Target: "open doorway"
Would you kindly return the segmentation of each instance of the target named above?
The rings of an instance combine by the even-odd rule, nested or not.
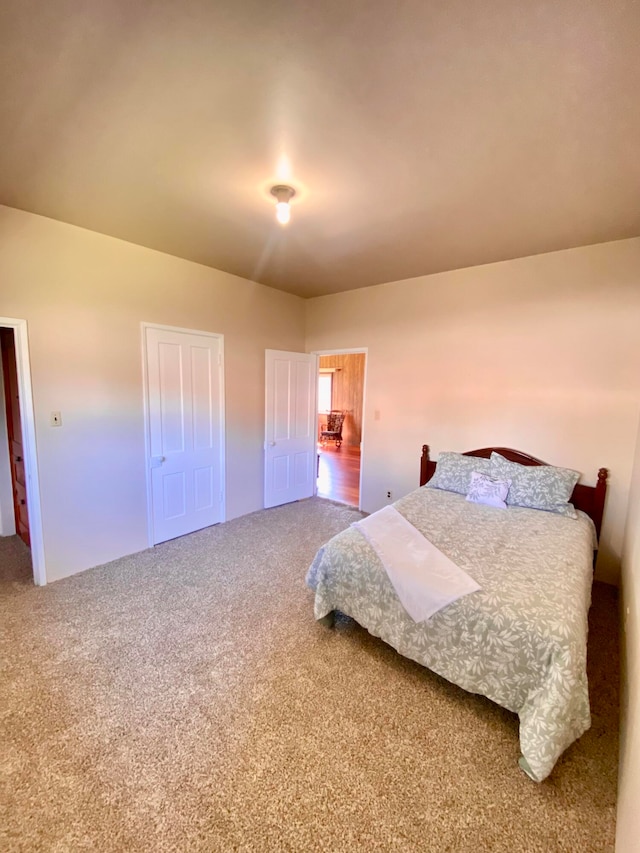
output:
[[[2,565],[20,565],[20,579],[26,579],[29,573],[37,585],[45,585],[46,578],[41,517],[33,406],[26,321],[0,317],[0,533],[3,552]]]
[[[318,496],[359,507],[362,460],[362,439],[366,358],[366,351],[343,351],[331,353],[320,353],[318,371],[318,448],[319,452],[317,490]]]
[[[13,329],[2,327],[0,331],[0,348],[2,368],[2,387],[3,391],[2,412],[4,417],[0,422],[0,440],[2,444],[0,451],[0,469],[9,472],[9,477],[4,476],[1,485],[0,506],[3,528],[9,533],[15,533],[30,549],[30,537],[27,502],[27,488],[24,461],[24,450],[20,417],[20,397],[18,389],[17,361],[16,357],[15,338]],[[6,487],[10,485],[11,507],[11,515],[7,510],[7,494],[10,490]]]

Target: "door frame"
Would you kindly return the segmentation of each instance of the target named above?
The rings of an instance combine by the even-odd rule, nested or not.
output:
[[[145,453],[145,469],[147,504],[147,533],[148,547],[155,547],[153,531],[153,513],[150,456],[151,440],[150,431],[149,395],[146,337],[146,330],[150,328],[158,330],[209,337],[218,339],[220,348],[220,386],[219,399],[221,428],[220,433],[220,478],[222,495],[220,524],[226,521],[226,424],[225,405],[224,334],[148,322],[142,321],[141,326],[141,345],[143,385],[144,435]]]
[[[364,464],[364,455],[365,421],[364,414],[366,407],[367,379],[369,357],[368,356],[368,347],[338,348],[318,349],[311,350],[311,354],[315,354],[318,358],[318,366],[320,356],[329,355],[358,354],[365,354],[365,360],[363,382],[362,407],[362,423],[360,447],[359,499],[358,508],[360,511],[362,507],[362,487]],[[317,491],[317,482],[316,484],[316,493]]]
[[[19,404],[24,456],[25,476],[27,487],[27,505],[29,517],[29,531],[31,546],[33,577],[36,586],[46,586],[46,568],[42,522],[41,499],[32,386],[28,339],[27,320],[12,318],[0,317],[0,326],[12,329],[14,333],[18,387],[20,396]]]

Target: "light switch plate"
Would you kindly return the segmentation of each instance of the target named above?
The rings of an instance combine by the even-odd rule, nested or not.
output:
[[[51,412],[50,421],[50,425],[53,427],[58,427],[62,425],[61,412],[57,411]]]

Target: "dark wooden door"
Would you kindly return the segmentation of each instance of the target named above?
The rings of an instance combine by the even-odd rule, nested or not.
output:
[[[1,328],[0,337],[5,394],[5,400],[14,504],[16,531],[26,544],[30,546],[29,528],[23,446],[20,418],[20,403],[19,396],[14,333],[12,329]]]

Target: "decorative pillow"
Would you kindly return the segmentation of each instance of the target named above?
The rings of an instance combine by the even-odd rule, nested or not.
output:
[[[495,480],[488,476],[473,470],[471,477],[471,482],[469,490],[466,496],[467,501],[483,504],[497,508],[503,509],[507,509],[507,505],[505,501],[511,485],[511,480]]]
[[[450,452],[441,452],[438,458],[436,469],[434,475],[426,485],[428,487],[451,491],[464,495],[468,493],[471,481],[471,476],[474,471],[482,473],[489,473],[490,463],[489,459],[463,455],[458,453]]]
[[[568,502],[580,475],[579,472],[550,465],[534,466],[525,466],[509,461],[494,451],[491,456],[489,475],[495,479],[508,479],[512,481],[506,500],[509,506],[520,506],[552,512],[574,518],[578,518],[573,505]]]

